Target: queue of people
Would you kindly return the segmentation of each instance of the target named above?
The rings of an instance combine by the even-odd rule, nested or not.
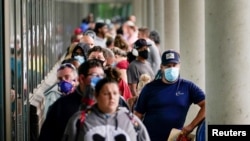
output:
[[[160,39],[156,31],[150,32],[147,27],[137,27],[134,18],[130,18],[120,28],[116,28],[116,35],[110,35],[107,23],[101,22],[95,23],[91,21],[91,26],[87,26],[88,22],[84,21],[84,25],[75,29],[71,38],[71,43],[66,53],[65,58],[57,72],[58,78],[58,90],[62,95],[52,103],[46,113],[46,117],[40,132],[39,141],[71,141],[71,140],[84,141],[166,141],[172,128],[181,129],[184,136],[190,134],[205,118],[205,93],[194,83],[181,77],[180,72],[181,61],[180,54],[174,50],[159,51],[159,47]],[[200,108],[196,116],[189,124],[185,125],[186,118],[191,104],[197,104]]]

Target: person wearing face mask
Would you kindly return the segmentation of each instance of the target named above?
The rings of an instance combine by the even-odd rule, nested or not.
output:
[[[78,77],[77,71],[74,65],[70,63],[65,63],[61,65],[60,66],[57,72],[58,86],[58,91],[61,92],[62,95],[67,95],[73,92],[78,83],[77,82],[77,75]]]
[[[96,82],[97,84],[98,80],[99,79],[105,77],[105,75],[101,61],[94,59],[86,61],[79,66],[78,71],[78,83],[79,83],[75,90],[70,94],[61,97],[50,106],[48,110],[47,115],[44,122],[43,122],[41,130],[39,137],[39,141],[60,141],[62,138],[64,131],[64,130],[69,119],[73,114],[81,109],[87,108],[86,107],[87,103],[86,99],[89,100],[93,100],[94,96],[93,92],[94,92],[93,88]],[[67,83],[61,84],[59,84],[63,86],[62,90],[66,90],[66,91],[70,89],[69,85]]]
[[[127,109],[123,107],[119,107],[120,90],[118,85],[117,80],[107,77],[102,79],[96,84],[94,96],[95,96],[96,102],[95,104],[84,111],[80,111],[74,114],[69,120],[66,127],[62,141],[150,141],[147,131],[145,127],[138,117],[136,116]]]
[[[72,54],[71,58],[73,58],[77,60],[78,60],[79,64],[82,64],[87,59],[86,57],[87,53],[90,48],[88,44],[84,43],[78,43],[75,47],[72,52]]]
[[[140,77],[142,74],[146,74],[150,75],[151,78],[154,78],[154,73],[149,62],[147,60],[149,53],[149,49],[147,48],[151,45],[147,44],[147,43],[145,39],[138,39],[134,44],[134,46],[132,50],[132,54],[137,57],[136,58],[136,59],[131,62],[128,67],[127,72],[127,82],[129,86],[133,96],[137,96],[138,94],[137,86],[140,79]]]
[[[184,79],[180,77],[180,57],[179,53],[173,50],[167,50],[162,54],[161,71],[160,75],[162,75],[160,79],[156,79],[147,84],[142,90],[136,104],[134,109],[134,113],[141,119],[148,130],[151,140],[152,141],[166,141],[173,127],[174,128],[181,129],[184,136],[186,136],[194,130],[205,117],[205,95],[204,91],[191,81]],[[197,104],[200,108],[193,120],[188,124],[184,125],[186,118],[188,112],[191,104]]]
[[[105,77],[106,77],[104,70],[103,63],[101,60],[95,59],[89,59],[80,65],[78,69],[78,83],[79,83],[74,92],[71,93],[60,98],[54,103],[50,106],[47,115],[43,124],[42,125],[41,131],[39,137],[39,141],[61,141],[67,123],[69,119],[72,115],[80,110],[84,110],[91,106],[95,102],[94,95],[94,88],[96,84],[101,79]],[[122,106],[124,105],[119,105]]]
[[[61,97],[69,94],[73,92],[77,86],[78,84],[77,79],[78,77],[77,70],[73,64],[69,63],[62,63],[59,67],[57,71],[57,82],[44,92],[45,99],[45,103],[44,118],[46,118],[46,115],[49,108],[55,101]]]
[[[159,49],[156,45],[154,41],[149,38],[150,32],[149,28],[145,27],[140,27],[138,30],[138,38],[141,38],[146,40],[149,45],[150,43],[149,50],[150,50],[147,61],[150,63],[151,67],[152,68],[155,75],[156,75],[158,70],[159,70],[161,62],[161,59],[159,53]]]

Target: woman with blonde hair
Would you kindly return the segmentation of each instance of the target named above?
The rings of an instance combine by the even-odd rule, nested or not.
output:
[[[127,83],[127,70],[129,63],[127,59],[127,52],[117,47],[113,47],[112,50],[114,52],[115,56],[115,61],[113,62],[115,62],[113,67],[118,68],[120,70],[122,79]]]
[[[149,74],[145,74],[147,73],[143,74],[140,76],[139,82],[137,86],[137,89],[139,95],[144,86],[152,80],[152,79]],[[134,96],[134,97],[128,99],[127,102],[129,107],[132,112],[135,105],[138,98],[138,96]]]
[[[124,39],[122,35],[118,34],[115,36],[114,42],[114,46],[115,46],[127,52],[131,50],[129,47],[128,42]]]

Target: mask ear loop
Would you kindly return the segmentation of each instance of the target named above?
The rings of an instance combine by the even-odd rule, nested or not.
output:
[[[147,51],[150,52],[150,48],[148,46]]]
[[[132,54],[135,56],[138,56],[138,52],[136,48],[135,50],[136,46],[134,46],[132,50]]]

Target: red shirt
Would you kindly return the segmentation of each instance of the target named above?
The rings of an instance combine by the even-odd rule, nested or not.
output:
[[[116,66],[117,68],[122,69],[127,69],[129,64],[130,63],[126,60],[121,60],[123,61],[118,62]]]
[[[120,79],[118,86],[119,84],[119,87],[121,94],[127,102],[127,99],[132,97],[132,94],[128,85],[122,78],[121,81]]]

